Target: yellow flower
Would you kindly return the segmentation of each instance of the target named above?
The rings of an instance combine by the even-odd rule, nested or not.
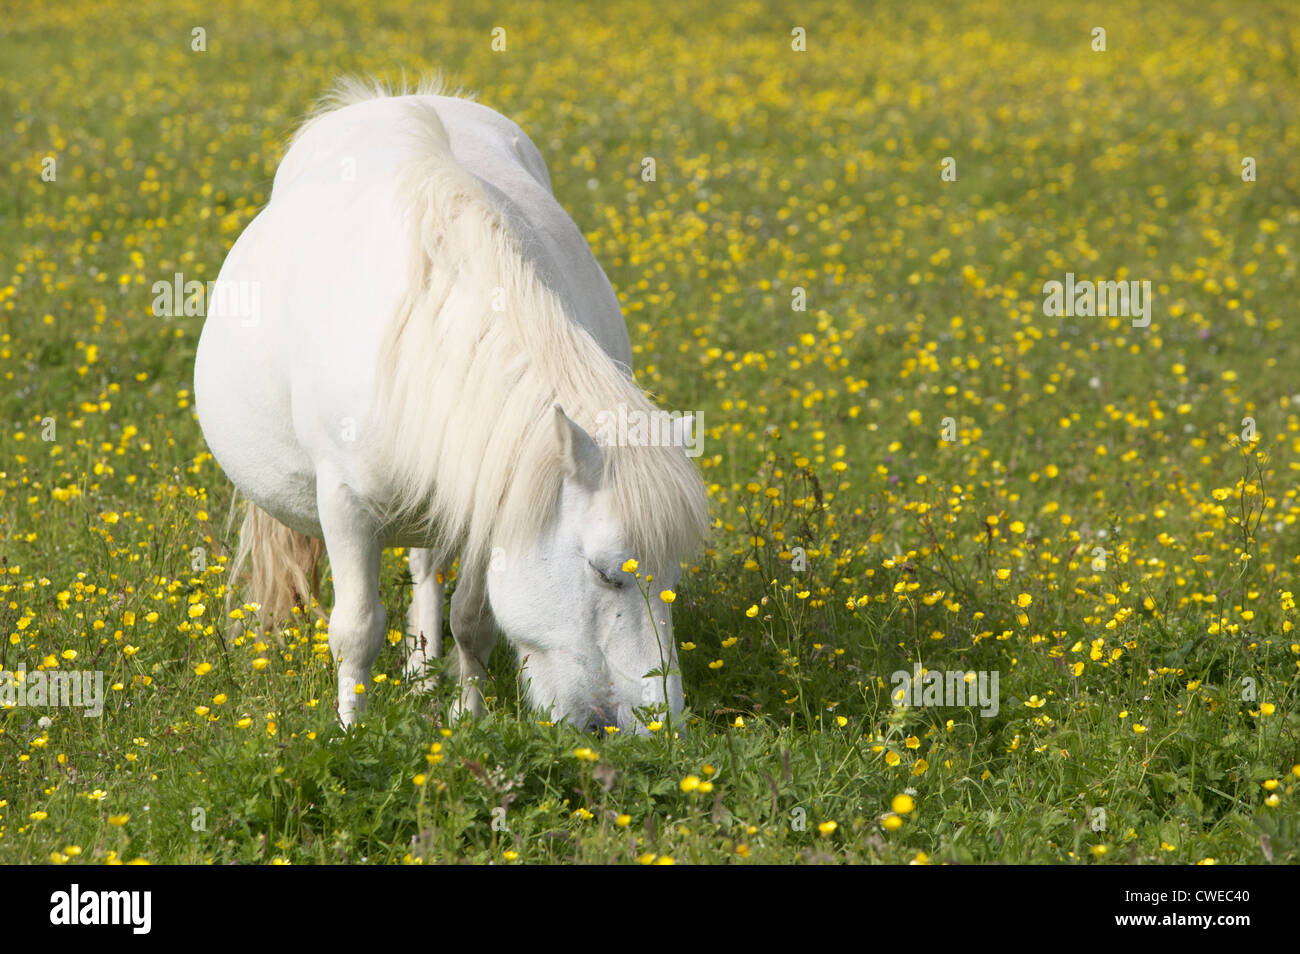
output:
[[[701,781],[698,776],[692,775],[688,775],[681,780],[680,787],[683,792],[689,793],[697,791],[700,787]]]
[[[619,814],[615,820],[616,825],[619,827],[627,827],[631,821],[631,816],[628,814]]]
[[[119,828],[126,825],[130,818],[130,814],[109,815],[108,819],[109,824]]]
[[[669,589],[666,589],[660,592],[660,598],[663,602],[671,604],[675,601],[676,596],[675,592]]]
[[[413,782],[416,787],[423,787],[426,783],[427,779],[426,774],[420,773],[413,776]]]
[[[899,815],[890,813],[884,816],[881,822],[882,827],[889,831],[894,831],[900,829],[904,821]]]
[[[636,559],[632,559],[630,558],[623,563],[621,568],[624,572],[633,573],[637,571],[639,565]]]
[[[914,810],[915,806],[913,798],[909,795],[905,793],[900,793],[894,797],[891,803],[891,808],[893,812],[899,815],[905,815],[909,814]]]
[[[1032,602],[1032,597],[1030,594],[1022,592],[1016,597],[1016,605],[1021,608],[1028,607]]]
[[[1036,709],[1042,707],[1046,701],[1045,699],[1041,699],[1036,694],[1024,702],[1027,707]]]
[[[758,615],[759,609],[757,605],[752,605],[745,611],[745,615],[750,618],[754,618]]]
[[[822,823],[817,827],[822,837],[829,837],[838,827],[837,823],[833,820],[829,820]]]

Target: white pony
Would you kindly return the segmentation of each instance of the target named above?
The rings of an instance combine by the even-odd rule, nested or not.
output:
[[[460,568],[450,613],[461,687],[454,715],[483,712],[478,684],[499,631],[518,652],[532,705],[585,728],[611,725],[643,731],[646,709],[678,713],[683,704],[669,605],[661,599],[707,526],[707,496],[685,451],[687,417],[662,446],[598,446],[589,433],[598,415],[621,406],[658,414],[631,378],[631,350],[618,300],[578,229],[552,196],[547,170],[535,146],[515,124],[483,105],[430,90],[398,95],[346,81],[296,136],[276,174],[269,203],[240,236],[224,263],[196,355],[195,390],[198,419],[213,455],[249,503],[233,572],[248,567],[250,595],[269,619],[282,618],[313,591],[322,538],[335,582],[328,643],[338,666],[338,713],[345,726],[357,719],[387,627],[377,585],[383,547],[412,547],[408,677],[419,681],[442,646],[443,573],[459,555]],[[621,569],[629,558],[638,559],[641,577]]]

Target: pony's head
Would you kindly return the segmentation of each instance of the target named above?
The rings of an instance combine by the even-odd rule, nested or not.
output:
[[[675,588],[691,542],[702,530],[708,512],[701,482],[683,449],[692,419],[675,420],[669,446],[602,447],[557,405],[554,410],[554,445],[562,475],[553,511],[539,535],[515,545],[513,553],[498,550],[487,573],[488,596],[494,618],[519,655],[530,702],[554,718],[585,728],[612,726],[644,733],[646,721],[682,711],[683,693],[673,633],[672,606],[661,595]]]

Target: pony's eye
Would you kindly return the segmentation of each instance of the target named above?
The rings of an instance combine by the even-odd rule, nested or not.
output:
[[[623,580],[617,577],[612,577],[602,570],[597,566],[589,561],[589,565],[599,578],[603,584],[613,588],[620,588],[624,585]]]

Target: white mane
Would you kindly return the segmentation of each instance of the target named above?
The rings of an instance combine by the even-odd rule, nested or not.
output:
[[[406,296],[383,334],[376,377],[377,417],[382,429],[378,450],[392,499],[389,521],[421,526],[444,554],[461,553],[462,566],[482,567],[496,545],[516,551],[538,537],[555,508],[563,475],[554,422],[555,403],[594,436],[598,413],[625,406],[649,414],[656,410],[637,385],[586,331],[569,318],[555,294],[540,280],[508,224],[476,181],[452,156],[447,134],[431,101],[421,96],[437,88],[422,84],[417,95],[406,97],[410,131],[419,144],[402,180],[414,251]],[[611,490],[618,519],[638,560],[656,569],[677,563],[694,549],[708,524],[707,496],[695,466],[679,446],[606,446],[602,485]],[[392,94],[377,85],[351,81],[338,86],[326,104],[332,108]]]

